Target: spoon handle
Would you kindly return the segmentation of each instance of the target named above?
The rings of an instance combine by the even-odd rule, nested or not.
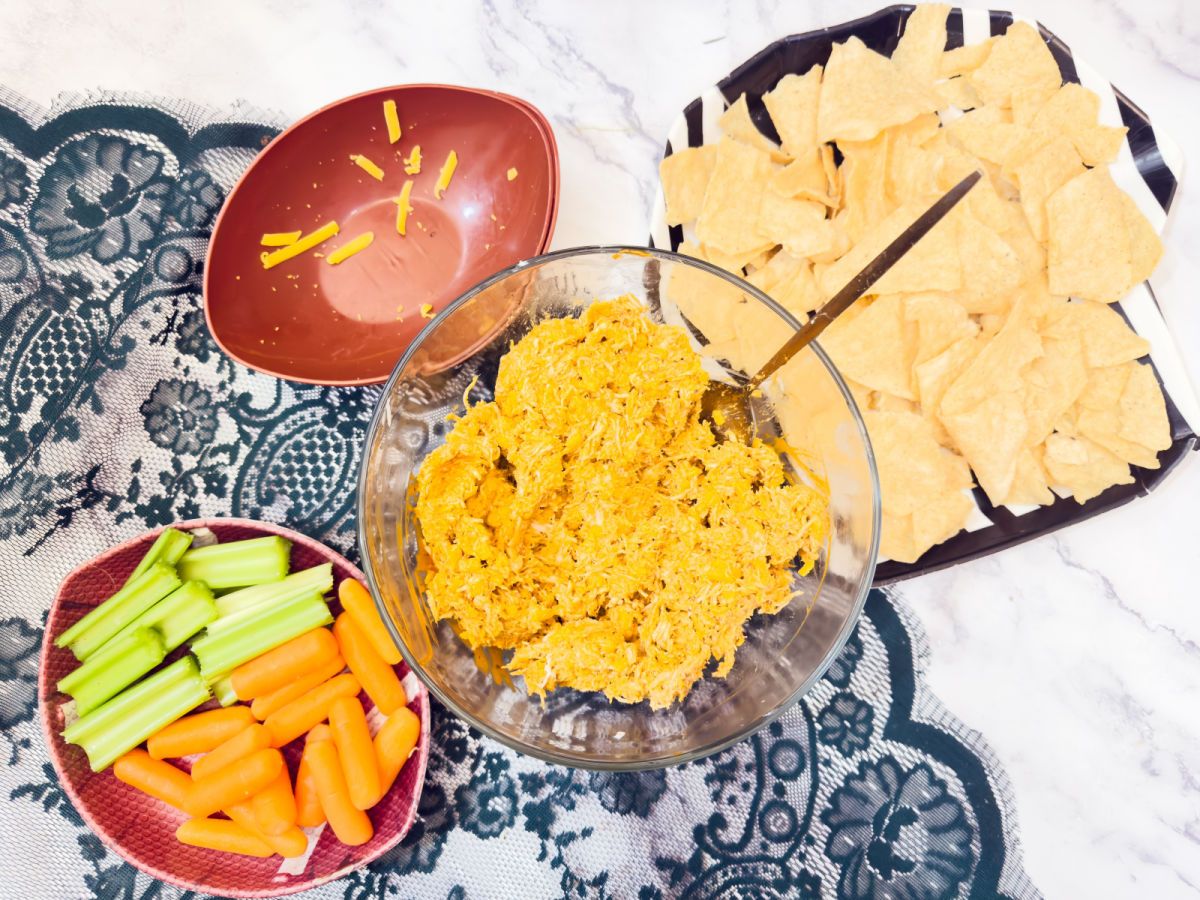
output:
[[[751,390],[786,363],[800,350],[819,335],[833,320],[851,306],[854,302],[942,219],[967,193],[982,176],[976,171],[967,176],[933,204],[818,310],[765,364],[749,382],[745,389]]]

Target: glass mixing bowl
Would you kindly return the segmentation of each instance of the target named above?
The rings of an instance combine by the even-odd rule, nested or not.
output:
[[[556,252],[522,262],[477,285],[452,303],[416,337],[387,382],[367,434],[358,487],[358,536],[365,571],[384,620],[412,669],[444,704],[482,732],[516,749],[557,764],[624,771],[672,765],[712,754],[771,722],[810,688],[833,661],[855,625],[873,577],[880,525],[879,482],[864,425],[845,383],[820,348],[812,344],[764,384],[755,417],[765,438],[782,437],[786,462],[798,476],[828,485],[833,529],[825,550],[809,575],[792,574],[800,593],[777,615],[756,615],[746,626],[745,639],[726,678],[703,677],[683,700],[665,709],[610,701],[602,694],[559,688],[542,699],[528,694],[504,668],[500,650],[473,651],[458,638],[449,620],[434,621],[423,593],[422,553],[415,516],[415,473],[452,427],[448,414],[463,411],[463,393],[470,388],[472,401],[491,398],[500,357],[537,324],[551,317],[578,316],[589,304],[627,294],[638,296],[653,319],[686,328],[711,377],[734,381],[754,372],[799,324],[781,306],[742,280],[704,262],[673,253],[629,247],[587,247]]]

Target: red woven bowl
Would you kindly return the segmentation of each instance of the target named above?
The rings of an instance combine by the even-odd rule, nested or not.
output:
[[[110,849],[141,870],[168,883],[197,892],[233,897],[261,898],[293,893],[333,880],[379,857],[402,839],[414,821],[425,772],[429,743],[429,703],[427,691],[402,662],[397,669],[408,693],[410,709],[422,720],[418,745],[387,796],[368,813],[376,831],[370,842],[353,848],[341,844],[326,826],[310,845],[311,855],[294,869],[277,855],[262,860],[183,845],[173,833],[187,817],[184,813],[117,780],[110,769],[94,774],[83,750],[62,740],[64,695],[55,691],[54,684],[77,665],[70,651],[54,647],[54,638],[120,587],[162,528],[131,540],[76,568],[64,581],[51,607],[41,654],[38,693],[43,730],[51,761],[66,792],[87,824]],[[346,577],[365,582],[362,572],[329,548],[298,533],[268,523],[226,518],[184,522],[172,527],[184,530],[207,527],[223,542],[276,534],[292,541],[291,562],[293,571],[331,561],[336,585]],[[299,761],[303,738],[283,748],[293,778]],[[365,694],[359,695],[369,713],[373,705]],[[335,614],[341,611],[336,599],[330,605]]]
[[[294,123],[266,147],[233,188],[215,225],[205,269],[204,304],[210,331],[225,353],[246,366],[290,380],[319,384],[351,385],[383,382],[427,319],[420,314],[425,303],[437,311],[484,277],[547,249],[557,213],[559,173],[556,144],[549,124],[537,109],[523,100],[494,92],[454,86],[421,84],[377,89],[337,101]],[[340,233],[314,249],[270,269],[262,268],[260,239],[265,233],[313,230],[330,220],[339,223]],[[372,245],[337,265],[327,263],[330,251],[367,230],[375,234]],[[409,179],[413,182],[406,236],[396,233],[396,198]],[[432,192],[442,165],[453,149],[459,164],[444,195],[438,200]],[[390,144],[382,107],[387,99],[395,101],[402,132],[399,142]],[[378,181],[351,160],[352,155],[365,155],[385,172]],[[415,144],[421,147],[422,171],[409,175],[403,162]]]

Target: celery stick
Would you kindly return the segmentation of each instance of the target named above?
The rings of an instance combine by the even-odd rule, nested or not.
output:
[[[132,623],[115,636],[110,642],[117,640],[139,627],[152,627],[161,633],[167,652],[173,650],[214,619],[217,615],[211,590],[201,581],[188,581],[141,615]]]
[[[233,705],[239,701],[231,682],[232,672],[218,678],[211,683],[211,688],[215,697],[222,707],[227,707]]]
[[[75,700],[78,713],[82,716],[99,706],[159,664],[166,655],[167,649],[159,632],[151,628],[141,626],[120,639],[112,641],[58,683],[59,690],[70,695]]]
[[[258,608],[231,627],[217,634],[207,633],[190,645],[205,677],[210,682],[245,662],[279,645],[312,629],[332,622],[332,618],[322,594],[313,593],[308,595],[292,598],[282,603]]]
[[[64,739],[83,748],[89,759],[93,771],[101,771],[122,755],[161,728],[193,709],[212,695],[207,684],[200,675],[195,658],[186,656],[161,671],[135,684],[80,719],[63,732]]]
[[[326,563],[293,573],[279,581],[243,588],[221,596],[216,601],[216,613],[222,619],[244,610],[249,610],[262,604],[282,602],[291,597],[319,592],[324,593],[333,589],[332,563]]]
[[[154,564],[137,579],[124,587],[62,634],[55,642],[58,647],[68,646],[78,659],[84,661],[114,635],[180,585],[181,581],[173,568],[163,564]]]
[[[127,585],[141,575],[152,565],[159,562],[174,566],[192,542],[193,538],[191,534],[167,527],[158,537],[126,581]]]
[[[288,575],[291,542],[281,536],[267,536],[192,549],[182,555],[177,568],[183,580],[203,580],[213,591],[277,581]]]

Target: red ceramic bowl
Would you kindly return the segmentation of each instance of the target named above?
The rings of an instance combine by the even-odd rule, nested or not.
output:
[[[44,735],[53,765],[66,792],[88,825],[110,849],[145,873],[185,889],[222,896],[260,898],[293,893],[333,880],[380,856],[403,838],[414,820],[425,771],[429,745],[429,703],[427,691],[402,662],[398,668],[409,696],[409,707],[422,721],[419,743],[388,795],[368,813],[376,831],[370,842],[354,848],[341,844],[327,827],[322,830],[309,857],[290,875],[280,870],[286,863],[277,855],[262,860],[183,845],[173,835],[186,814],[117,780],[110,770],[93,773],[83,750],[62,740],[64,696],[53,688],[57,681],[77,665],[69,650],[54,648],[54,638],[121,586],[161,529],[135,538],[78,567],[65,579],[50,610],[40,661],[38,696]],[[184,522],[173,527],[183,530],[208,527],[222,542],[273,534],[292,540],[292,570],[332,562],[335,584],[348,577],[366,583],[362,573],[336,552],[302,535],[268,523],[228,518]],[[300,738],[283,750],[294,778],[302,746]],[[359,694],[368,712],[372,707],[368,697]],[[341,609],[334,599],[330,609],[336,614]]]
[[[206,262],[204,304],[210,331],[225,352],[243,365],[290,380],[318,384],[350,385],[383,382],[416,333],[427,323],[420,310],[425,303],[435,312],[488,275],[546,250],[554,230],[559,178],[556,144],[550,126],[538,110],[524,100],[493,92],[445,85],[401,85],[358,94],[326,106],[289,127],[265,148],[236,184],[217,219]],[[260,238],[267,233],[313,230],[330,220],[338,222],[340,233],[307,253],[269,269],[262,268]],[[334,249],[366,231],[375,234],[371,246],[337,265],[328,264],[327,255]],[[396,233],[396,198],[409,178],[413,182],[406,236]],[[437,200],[432,191],[450,149],[457,153],[458,165],[447,191]],[[387,99],[395,100],[403,134],[396,144],[389,143],[382,105]],[[376,180],[350,159],[362,154],[383,169],[383,180]],[[415,144],[421,145],[422,169],[409,176],[403,162]]]

